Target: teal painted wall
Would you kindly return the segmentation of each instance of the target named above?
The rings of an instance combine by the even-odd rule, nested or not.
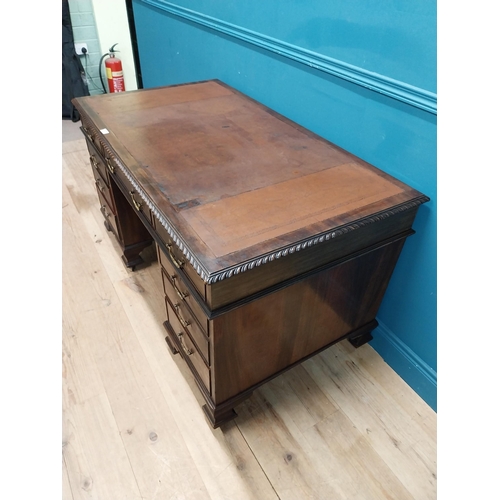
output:
[[[178,0],[175,4],[159,0],[134,0],[134,11],[144,88],[217,78],[430,196],[431,201],[420,208],[414,226],[416,233],[406,243],[377,317],[380,327],[375,330],[372,345],[427,403],[436,410],[436,332],[437,328],[436,287],[437,206],[436,191],[436,0],[424,0],[416,4],[402,0],[371,1],[309,0],[224,1],[206,0]]]

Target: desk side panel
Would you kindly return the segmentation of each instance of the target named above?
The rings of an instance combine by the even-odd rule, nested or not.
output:
[[[312,354],[362,326],[373,321],[405,240],[403,238],[303,280],[231,311],[214,319],[211,326],[213,330],[212,355],[212,396],[217,406],[225,401],[277,374],[291,365]]]

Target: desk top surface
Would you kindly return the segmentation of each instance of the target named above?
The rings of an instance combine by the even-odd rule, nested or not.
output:
[[[163,215],[161,219],[182,241],[185,253],[204,269],[207,275],[220,272],[229,267],[280,254],[297,245],[320,241],[339,228],[375,218],[392,211],[428,201],[424,195],[222,83],[216,80],[176,86],[79,98],[74,101],[78,109],[89,117],[140,187],[139,193]]]

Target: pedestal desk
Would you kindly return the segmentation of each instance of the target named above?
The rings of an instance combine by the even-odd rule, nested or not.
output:
[[[419,206],[429,200],[426,196],[219,81],[213,80],[153,89],[78,98],[73,101],[80,114],[105,225],[119,242],[125,265],[133,269],[142,261],[140,253],[150,244],[156,243],[164,289],[166,341],[172,353],[181,355],[192,372],[205,401],[203,409],[213,428],[237,416],[233,409],[259,386],[296,364],[347,337],[356,347],[368,341],[377,324],[375,317],[406,238],[413,233],[412,224]]]

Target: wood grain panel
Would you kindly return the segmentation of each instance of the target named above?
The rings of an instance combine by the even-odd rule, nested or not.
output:
[[[360,257],[346,262],[329,270],[312,276],[231,311],[213,320],[213,348],[217,354],[213,356],[213,399],[218,404],[311,354],[353,330],[370,322],[375,316],[404,242],[400,240]],[[380,274],[380,269],[384,270],[386,274]]]
[[[201,206],[190,208],[183,211],[182,215],[215,255],[219,257],[308,226],[348,213],[354,213],[372,204],[389,198],[402,192],[400,187],[361,165],[350,163],[301,177]],[[340,225],[332,221],[331,226]]]

